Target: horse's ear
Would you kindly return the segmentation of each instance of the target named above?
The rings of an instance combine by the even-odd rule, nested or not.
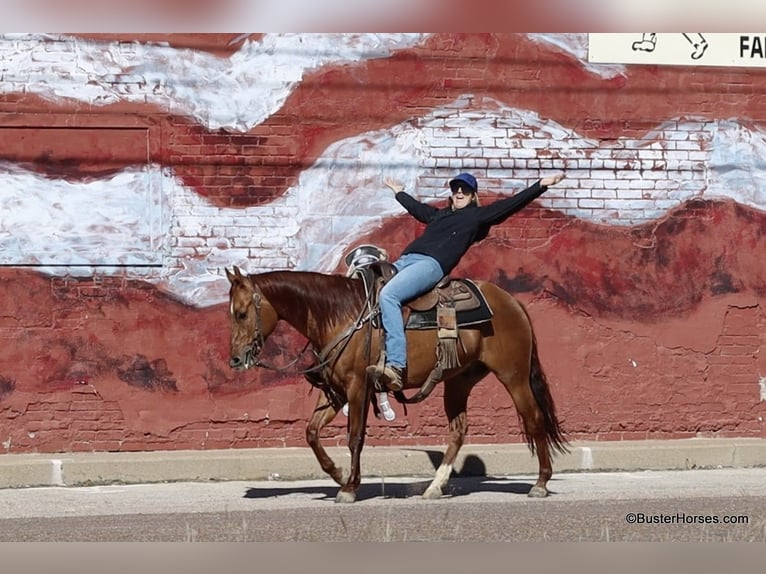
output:
[[[233,266],[234,273],[230,272],[228,268],[225,268],[226,275],[229,282],[233,284],[238,280],[241,280],[242,278],[241,272],[237,266]]]

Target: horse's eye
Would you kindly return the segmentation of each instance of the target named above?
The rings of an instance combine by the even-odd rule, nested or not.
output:
[[[236,315],[237,320],[242,321],[244,321],[247,317],[247,312],[237,312]]]

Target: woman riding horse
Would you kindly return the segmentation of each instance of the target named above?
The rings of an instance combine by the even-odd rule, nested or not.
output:
[[[442,209],[420,202],[405,192],[403,186],[388,179],[384,182],[395,194],[396,199],[415,219],[426,224],[424,231],[404,249],[400,258],[393,263],[398,273],[382,288],[380,295],[380,308],[385,337],[385,365],[374,369],[379,381],[393,392],[401,390],[407,377],[407,350],[401,309],[404,302],[430,290],[457,265],[470,246],[486,237],[491,226],[501,223],[545,192],[548,188],[564,179],[563,173],[544,178],[516,195],[498,200],[487,206],[479,207],[477,180],[470,173],[461,173],[449,182],[452,194],[447,207]]]
[[[258,359],[266,340],[283,319],[305,337],[319,359],[313,379],[322,389],[306,431],[306,438],[322,469],[341,486],[336,502],[354,502],[361,479],[360,463],[369,409],[375,387],[367,376],[367,368],[380,353],[384,344],[378,330],[373,328],[366,285],[360,279],[309,272],[274,271],[269,273],[245,275],[236,267],[225,272],[230,283],[229,308],[231,327],[231,367],[238,370],[265,365]],[[552,477],[551,450],[566,451],[566,441],[559,423],[548,383],[538,357],[536,338],[529,318],[522,304],[509,293],[491,283],[475,280],[493,313],[487,321],[458,330],[458,366],[438,369],[436,354],[438,339],[436,329],[407,330],[405,347],[409,350],[408,375],[402,378],[402,388],[419,388],[437,372],[443,385],[443,401],[449,427],[449,444],[435,477],[422,496],[429,498],[440,497],[447,483],[467,429],[467,401],[472,388],[489,373],[493,373],[510,395],[522,422],[522,432],[538,461],[538,477],[528,496],[547,497],[547,482]],[[346,476],[329,456],[320,441],[320,430],[333,420],[345,402],[348,402],[348,445],[351,455],[349,472]],[[510,211],[519,209],[564,176],[543,179],[524,192],[500,202],[507,202],[497,217],[508,217]],[[464,230],[460,245],[471,244],[496,219],[480,220],[478,206],[468,216],[467,221],[485,221],[471,233],[456,223],[456,230]],[[461,178],[455,184],[454,203],[461,202],[458,212],[462,211],[475,195],[475,187]],[[437,215],[427,206],[423,206],[423,214]],[[406,195],[389,182],[399,198]],[[440,234],[449,239],[450,234],[439,227]],[[454,222],[450,212],[440,216]],[[462,185],[470,186],[467,194]]]

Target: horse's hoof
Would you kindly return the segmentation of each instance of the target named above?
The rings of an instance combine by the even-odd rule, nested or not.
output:
[[[336,496],[335,503],[354,503],[356,499],[356,493],[347,491],[340,490]]]
[[[548,492],[546,488],[538,486],[533,486],[528,493],[528,497],[537,498],[543,498],[548,496]]]
[[[437,487],[432,487],[430,485],[422,495],[422,498],[427,499],[433,500],[440,499],[443,494],[441,489]]]

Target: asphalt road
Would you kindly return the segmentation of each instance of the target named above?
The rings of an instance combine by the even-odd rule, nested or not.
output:
[[[286,541],[484,541],[605,541],[702,542],[717,541],[766,542],[766,468],[559,474],[548,484],[552,493],[547,499],[531,499],[525,496],[535,479],[531,476],[452,478],[448,494],[436,502],[419,498],[429,482],[421,478],[369,479],[362,484],[357,502],[347,506],[333,502],[337,489],[332,482],[324,480],[287,482],[267,481],[118,485],[70,488],[56,487],[0,490],[0,541],[175,541],[256,541],[263,542]]]

